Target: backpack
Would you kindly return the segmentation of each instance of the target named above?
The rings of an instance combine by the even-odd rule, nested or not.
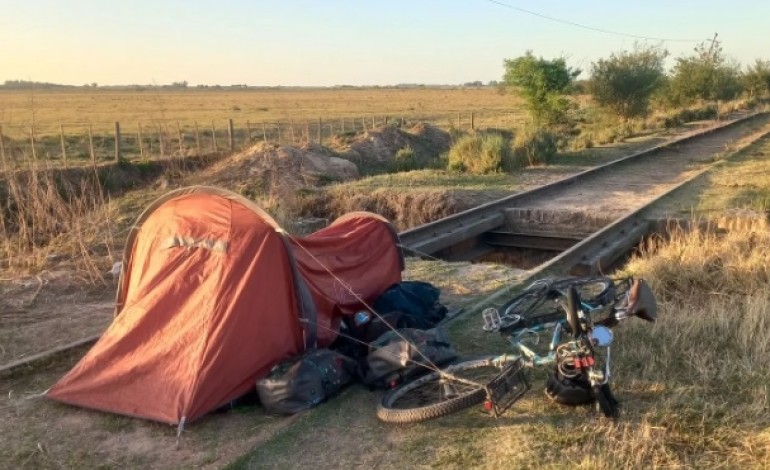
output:
[[[392,388],[399,384],[424,374],[433,370],[431,363],[436,366],[444,365],[457,358],[457,353],[448,341],[445,332],[440,329],[421,330],[410,328],[404,328],[393,331],[386,332],[371,344],[370,351],[365,360],[360,363],[359,374],[363,382],[371,388]]]
[[[274,366],[266,377],[257,381],[256,386],[260,401],[266,410],[271,413],[289,415],[316,406],[338,392],[353,380],[356,370],[356,362],[343,355],[327,349],[311,349],[300,355],[281,362]]]
[[[391,286],[376,299],[373,305],[375,311],[381,314],[398,311],[406,317],[403,322],[411,328],[426,329],[434,328],[446,315],[448,309],[438,302],[440,290],[429,283],[420,281],[405,281]]]

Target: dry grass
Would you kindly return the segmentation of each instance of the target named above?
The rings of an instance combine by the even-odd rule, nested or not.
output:
[[[10,173],[0,183],[0,251],[4,254],[0,269],[18,274],[27,271],[38,271],[53,261],[71,266],[76,271],[82,273],[92,282],[101,282],[109,261],[114,244],[111,222],[113,215],[96,168],[72,179],[63,174],[50,171],[45,168],[37,168],[32,171],[19,171]]]
[[[59,134],[58,124],[93,123],[95,132],[111,132],[113,121],[121,121],[129,130],[139,122],[158,122],[209,123],[213,120],[220,122],[231,118],[242,124],[248,120],[253,123],[292,119],[300,121],[322,118],[402,117],[432,121],[440,118],[442,127],[457,126],[457,113],[465,113],[460,126],[469,127],[470,112],[476,111],[476,125],[494,127],[511,124],[522,116],[523,111],[518,98],[511,94],[500,95],[496,88],[427,88],[411,89],[364,88],[358,89],[261,89],[235,90],[197,89],[179,90],[161,89],[131,90],[87,89],[67,90],[0,90],[0,124],[5,125],[7,135],[14,126],[22,126],[17,135],[23,135],[28,130],[34,108],[37,132]]]
[[[627,269],[649,280],[660,301],[661,322],[651,329],[636,323],[624,333],[619,374],[631,379],[630,388],[638,394],[654,392],[654,407],[640,415],[640,426],[623,429],[625,437],[608,441],[608,448],[614,448],[613,462],[629,459],[641,468],[645,462],[656,462],[660,465],[685,467],[689,466],[759,468],[767,464],[770,457],[770,399],[767,386],[770,381],[766,360],[770,347],[770,276],[768,272],[770,233],[763,219],[721,235],[697,229],[688,233],[678,232],[668,241],[659,240],[648,247],[649,251],[631,262]]]

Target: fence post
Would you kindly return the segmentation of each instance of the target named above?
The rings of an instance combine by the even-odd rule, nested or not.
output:
[[[362,117],[361,120],[363,127],[363,132],[366,133],[367,131],[367,127],[365,118]]]
[[[232,119],[228,119],[228,138],[230,151],[234,151],[234,134],[233,121]]]
[[[2,129],[2,125],[0,125],[0,158],[2,158],[3,170],[7,172],[7,167],[5,151],[4,137]]]
[[[33,124],[30,129],[30,139],[31,147],[33,162],[36,162],[37,160],[36,148],[35,143],[35,129]]]
[[[320,116],[318,119],[318,131],[317,135],[318,139],[318,144],[321,145],[322,143],[322,119]]]
[[[67,168],[67,159],[66,146],[64,133],[62,124],[60,124],[60,136],[62,155],[63,164],[64,168]]]
[[[115,161],[120,162],[122,157],[121,152],[121,140],[120,125],[117,121],[114,123],[115,145]]]
[[[162,159],[165,155],[165,148],[164,144],[162,128],[160,124],[158,124],[158,134],[159,146],[160,156]]]
[[[263,142],[267,143],[267,138],[266,125],[265,121],[262,121],[262,128],[263,138]]]
[[[218,152],[218,146],[216,138],[216,133],[215,124],[213,120],[212,121],[212,138],[214,150],[216,152]]]
[[[92,161],[95,165],[96,161],[93,140],[92,126],[90,123],[88,127],[89,146],[90,156]]]
[[[178,141],[180,156],[180,158],[183,158],[185,153],[184,141],[183,136],[179,122],[177,120],[176,124],[178,137]]]
[[[137,134],[141,160],[146,163],[147,159],[144,150],[142,131],[141,126],[141,122],[139,122],[137,126],[138,133]]]
[[[201,154],[201,147],[199,129],[197,121],[194,121],[195,138],[196,144],[197,155],[200,156]]]
[[[470,123],[472,132],[474,129],[475,131],[475,116],[473,112],[471,112],[471,121]]]

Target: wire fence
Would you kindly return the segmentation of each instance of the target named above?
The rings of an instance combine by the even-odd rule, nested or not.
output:
[[[34,163],[57,167],[79,166],[84,164],[126,160],[148,161],[153,159],[174,158],[242,150],[261,142],[283,145],[300,145],[311,143],[326,145],[385,126],[392,126],[407,129],[417,123],[424,122],[445,130],[471,131],[480,128],[512,128],[524,122],[522,113],[467,112],[448,115],[367,116],[261,121],[235,121],[231,119],[202,122],[185,122],[164,120],[130,123],[125,122],[103,123],[66,123],[55,125],[28,125],[0,124],[0,170],[24,168]]]

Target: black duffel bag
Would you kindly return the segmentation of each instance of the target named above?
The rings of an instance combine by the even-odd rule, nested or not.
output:
[[[266,377],[257,381],[256,388],[261,403],[268,412],[277,414],[290,415],[317,405],[337,393],[354,379],[356,371],[356,362],[340,353],[326,349],[311,349],[300,355],[284,361],[274,366]]]

